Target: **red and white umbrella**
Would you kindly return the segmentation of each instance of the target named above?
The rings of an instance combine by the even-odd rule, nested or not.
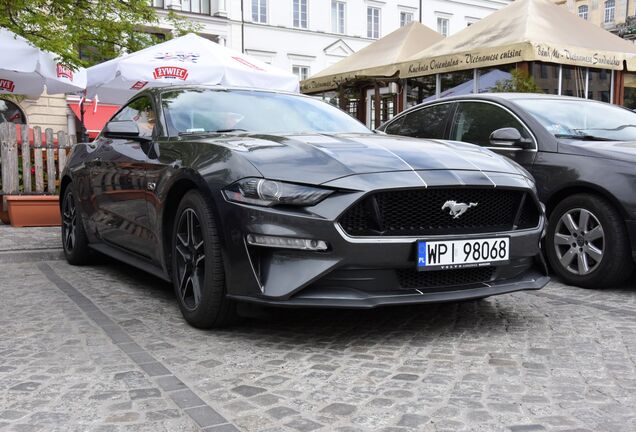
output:
[[[0,64],[0,94],[8,94],[25,95],[31,97],[38,97],[43,93],[45,85],[48,94],[69,93],[77,92],[85,89],[87,81],[86,76],[86,70],[82,68],[74,71],[59,64],[53,54],[36,48],[25,39],[4,28],[0,28],[0,53],[2,57]]]
[[[269,89],[297,92],[300,88],[297,76],[287,71],[275,67],[225,47],[194,34],[189,34],[97,65],[87,69],[88,75],[88,83],[87,87],[88,97],[98,96],[100,102],[123,103],[140,90],[150,87],[160,87],[181,84],[219,85]]]

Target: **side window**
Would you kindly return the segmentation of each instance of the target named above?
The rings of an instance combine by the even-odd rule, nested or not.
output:
[[[399,129],[393,133],[397,134],[419,138],[424,138],[443,139],[446,120],[451,104],[445,103],[419,109],[410,113],[405,116]]]
[[[402,126],[405,116],[401,116],[401,117],[397,119],[387,126],[384,132],[391,135],[400,135],[400,130]]]
[[[153,130],[156,122],[155,114],[153,110],[151,102],[148,97],[141,97],[132,101],[117,114],[111,121],[134,121],[137,125],[140,132],[140,136],[145,137],[152,137]]]
[[[462,141],[486,147],[491,145],[489,139],[491,133],[496,130],[502,128],[511,127],[517,129],[523,138],[531,138],[526,128],[512,115],[507,111],[499,106],[488,103],[476,102],[460,102],[452,123],[451,134],[450,138],[453,140]]]

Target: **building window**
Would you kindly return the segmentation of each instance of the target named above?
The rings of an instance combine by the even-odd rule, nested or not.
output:
[[[305,80],[309,77],[309,73],[310,69],[308,66],[298,66],[294,65],[292,68],[292,72],[296,75],[297,75],[300,81]]]
[[[376,39],[380,37],[380,9],[373,7],[367,7],[367,37]]]
[[[332,26],[332,31],[335,33],[345,33],[345,1],[332,0],[331,4]]]
[[[614,22],[615,10],[615,0],[607,0],[605,3],[604,21],[605,23],[609,23]]]
[[[151,3],[153,7],[158,8],[164,8],[164,0],[151,0]]]
[[[583,5],[578,7],[578,16],[583,19],[586,20],[588,19],[588,14],[589,8],[587,5]]]
[[[265,23],[267,22],[267,0],[252,0],[252,22]]]
[[[448,18],[438,17],[437,20],[437,29],[438,33],[445,37],[449,35],[449,20]]]
[[[413,13],[407,12],[400,12],[400,26],[403,27],[407,25],[413,21]]]
[[[181,9],[183,12],[187,12],[201,14],[210,14],[210,0],[181,0]]]
[[[293,0],[293,26],[297,28],[302,28],[306,29],[308,26],[307,0]]]

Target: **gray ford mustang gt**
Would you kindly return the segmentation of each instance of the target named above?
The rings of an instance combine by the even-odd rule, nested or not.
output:
[[[234,88],[177,86],[143,91],[134,97],[111,119],[95,142],[76,145],[63,174],[61,187],[62,237],[65,254],[70,264],[86,264],[91,249],[108,255],[172,282],[181,311],[191,325],[204,328],[226,325],[234,319],[238,301],[284,306],[366,308],[377,306],[475,299],[519,290],[543,288],[549,280],[538,251],[546,220],[531,176],[515,163],[477,146],[456,142],[424,140],[375,134],[341,111],[321,101],[294,94]]]

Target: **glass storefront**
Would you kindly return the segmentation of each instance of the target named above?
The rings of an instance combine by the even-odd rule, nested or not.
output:
[[[624,75],[624,79],[623,106],[632,110],[636,109],[636,73],[632,73],[626,72]]]
[[[418,104],[431,97],[435,97],[436,91],[436,79],[435,75],[430,75],[428,76],[406,79],[406,100],[405,109]]]
[[[511,71],[516,70],[516,64],[511,64],[507,65],[503,65],[490,68],[483,68],[478,70],[479,93],[483,93],[491,91],[492,88],[498,86],[504,88],[505,84],[512,78]]]
[[[542,89],[545,94],[559,94],[559,65],[537,62],[532,62],[529,69],[530,75],[538,86]]]
[[[563,65],[562,68],[562,86],[561,95],[585,98],[585,94],[587,75],[587,68],[581,67]]]
[[[612,81],[611,78],[612,71],[601,69],[593,69],[589,68],[588,99],[591,99],[606,102],[610,102],[611,88]]]
[[[473,80],[474,76],[473,69],[469,70],[461,71],[451,73],[441,74],[441,93],[447,92],[448,90],[452,90],[461,85],[468,82]]]

